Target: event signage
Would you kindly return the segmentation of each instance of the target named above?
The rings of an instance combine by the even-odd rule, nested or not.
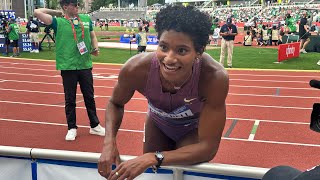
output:
[[[21,34],[19,34],[19,39],[18,43],[20,52],[24,51],[25,52],[29,52],[31,49],[31,44],[30,39],[28,35],[29,34],[23,33]],[[3,34],[0,34],[0,52],[3,53],[5,52],[4,43],[5,39]],[[9,52],[12,52],[12,48],[10,45]]]
[[[296,42],[292,43],[282,44],[278,46],[278,62],[279,62],[292,58],[299,57],[300,55],[300,42]]]
[[[147,37],[148,41],[147,39],[147,44],[153,45],[157,45],[158,43],[158,41],[157,36],[153,35],[148,35]],[[128,36],[123,35],[121,36],[120,37],[120,43],[130,43],[130,39],[132,39],[132,36],[131,38],[128,34]]]

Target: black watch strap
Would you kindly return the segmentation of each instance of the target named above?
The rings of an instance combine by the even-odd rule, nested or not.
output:
[[[155,153],[155,157],[157,161],[157,165],[154,166],[153,169],[154,172],[158,172],[157,171],[160,167],[163,161],[164,157],[164,156],[160,151],[156,151]]]

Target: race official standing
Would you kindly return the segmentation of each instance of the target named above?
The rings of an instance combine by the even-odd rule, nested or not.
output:
[[[220,30],[220,36],[222,36],[221,47],[220,62],[223,66],[224,64],[225,54],[226,50],[226,48],[228,53],[227,62],[228,68],[232,68],[232,60],[234,43],[235,37],[238,33],[237,28],[232,22],[232,18],[228,18],[226,22],[227,23],[223,25]]]

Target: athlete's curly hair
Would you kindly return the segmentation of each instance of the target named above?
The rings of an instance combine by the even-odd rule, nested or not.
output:
[[[202,52],[206,46],[209,37],[210,29],[212,25],[211,23],[211,19],[208,15],[204,13],[192,6],[170,5],[165,8],[161,9],[159,13],[157,13],[156,18],[156,22],[155,29],[158,34],[158,40],[161,36],[164,31],[173,30],[177,32],[183,32],[189,35],[194,43],[195,49],[198,52]]]

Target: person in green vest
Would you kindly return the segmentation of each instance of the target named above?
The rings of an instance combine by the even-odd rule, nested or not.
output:
[[[294,18],[288,13],[286,16],[285,25],[286,23],[286,33],[295,33],[297,28],[296,26],[296,22],[295,18]]]
[[[85,104],[90,122],[90,127],[89,134],[104,136],[105,134],[105,129],[101,126],[96,111],[94,95],[92,67],[92,62],[91,55],[97,56],[99,55],[98,42],[92,26],[92,22],[89,16],[81,14],[78,14],[79,4],[78,0],[60,0],[62,11],[43,8],[39,9],[35,9],[34,14],[40,21],[49,26],[54,30],[56,37],[56,69],[61,71],[64,89],[65,99],[65,110],[68,127],[68,131],[65,140],[70,141],[75,140],[77,135],[76,114],[76,95],[77,85],[79,82],[84,99]]]
[[[8,38],[12,47],[13,47],[13,55],[10,57],[15,57],[19,56],[19,48],[18,44],[19,38],[19,28],[17,24],[16,23],[15,19],[11,19],[10,22],[8,29]]]

